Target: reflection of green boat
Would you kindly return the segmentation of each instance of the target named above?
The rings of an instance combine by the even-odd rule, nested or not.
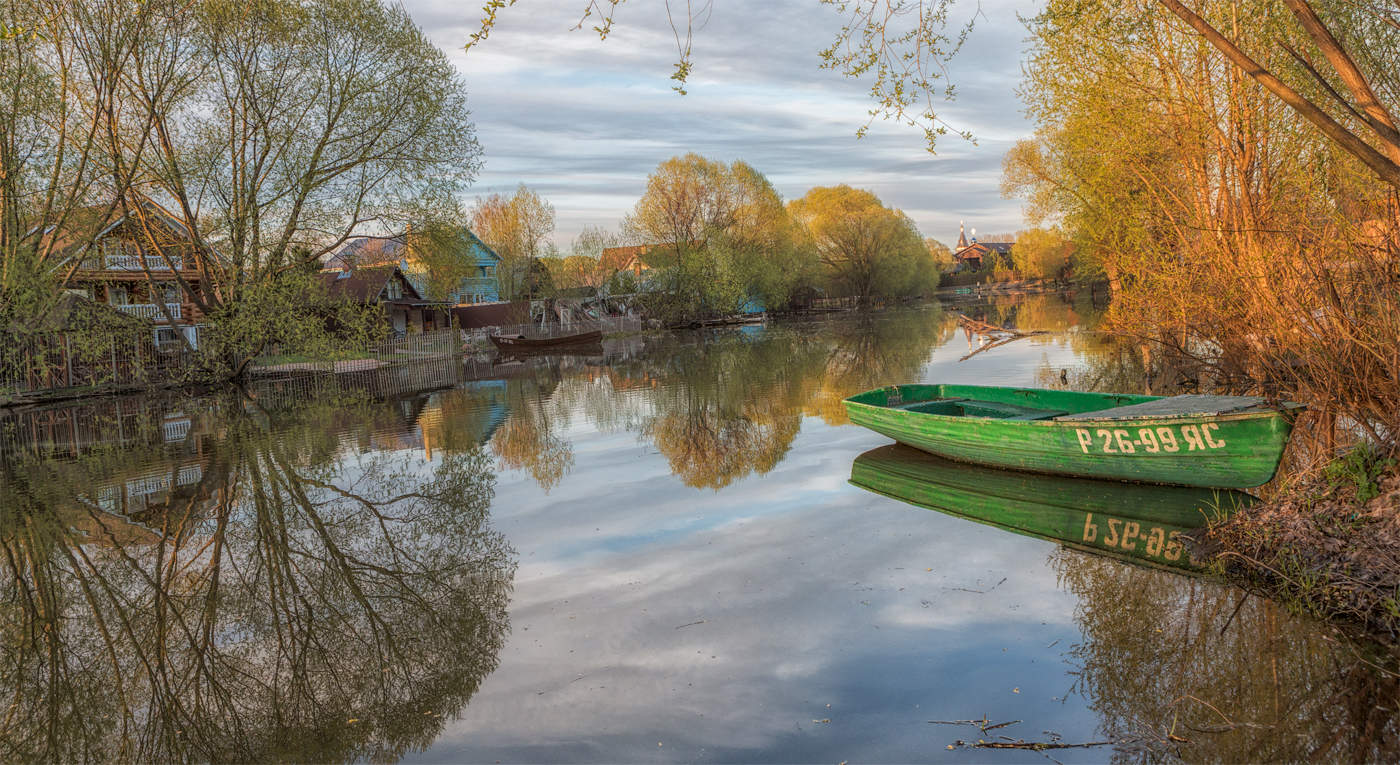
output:
[[[951,462],[902,445],[889,445],[862,454],[852,463],[852,484],[909,503],[1031,536],[1057,541],[1074,547],[1148,563],[1186,569],[1195,568],[1182,548],[1182,535],[1204,525],[1209,519],[1226,516],[1256,500],[1250,495],[1238,491],[1144,485],[1020,473]]]
[[[1208,487],[1250,487],[1260,485],[1273,478],[1291,429],[1291,416],[1301,405],[1268,406],[1262,398],[1195,395],[1164,397],[962,385],[902,385],[870,390],[844,400],[851,421],[923,450],[947,458],[1005,468],[1084,477]]]

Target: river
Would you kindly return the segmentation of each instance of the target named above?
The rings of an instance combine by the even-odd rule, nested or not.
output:
[[[447,363],[359,380],[268,380],[241,390],[94,400],[0,416],[0,534],[6,559],[0,613],[1,760],[250,760],[456,762],[1046,762],[1169,760],[1395,760],[1398,753],[1396,664],[1385,652],[1221,582],[1105,558],[903,503],[850,484],[853,460],[889,441],[845,422],[841,398],[881,384],[918,381],[1143,390],[1139,357],[1093,331],[1101,314],[1081,292],[950,307],[934,303],[876,313],[609,340],[603,357],[543,358],[479,368]],[[1050,332],[985,351],[956,328],[957,310]],[[976,748],[977,741],[1096,745],[1036,750]]]

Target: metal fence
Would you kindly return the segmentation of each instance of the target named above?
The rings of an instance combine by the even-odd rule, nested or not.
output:
[[[189,367],[188,351],[181,345],[156,346],[146,333],[105,337],[77,337],[64,333],[47,333],[14,340],[0,352],[0,400],[63,389],[136,387],[167,383],[179,377]]]
[[[598,330],[605,333],[630,332],[640,331],[645,328],[644,320],[635,316],[610,316],[597,319],[570,322],[567,326],[556,323],[547,324],[542,326],[538,323],[528,323],[485,327],[462,331],[472,343],[485,343],[489,335],[521,335],[531,338],[550,338]]]
[[[389,365],[452,357],[461,353],[463,341],[460,331],[456,329],[444,329],[412,334],[369,343],[337,352],[334,358],[309,358],[295,349],[277,345],[267,348],[261,356],[254,360],[252,369],[255,374],[270,374],[305,371],[336,372],[359,372]]]

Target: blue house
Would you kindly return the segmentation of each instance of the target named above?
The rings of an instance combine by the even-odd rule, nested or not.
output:
[[[500,298],[498,274],[501,263],[501,257],[467,228],[462,227],[454,241],[447,243],[436,240],[429,242],[415,236],[410,226],[406,234],[392,237],[367,236],[350,239],[324,261],[325,270],[343,271],[392,264],[397,264],[419,294],[427,296],[430,290],[430,260],[421,256],[424,247],[450,247],[454,257],[463,259],[468,275],[462,278],[459,284],[445,295],[436,298],[460,305],[498,302]]]

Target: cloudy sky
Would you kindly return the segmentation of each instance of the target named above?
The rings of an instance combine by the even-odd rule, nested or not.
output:
[[[976,28],[950,72],[959,96],[939,112],[956,128],[973,131],[975,145],[952,135],[941,138],[934,156],[925,151],[919,130],[878,121],[862,140],[855,137],[870,105],[867,85],[818,68],[818,51],[830,43],[842,18],[816,0],[717,1],[693,40],[694,71],[685,97],[670,90],[677,47],[661,0],[622,5],[614,31],[605,42],[587,29],[572,31],[587,0],[526,0],[502,12],[489,40],[465,54],[461,47],[479,22],[478,4],[449,0],[403,0],[416,22],[449,54],[465,76],[485,164],[472,195],[511,191],[521,181],[540,192],[556,206],[556,241],[562,250],[586,224],[615,228],[643,191],[646,177],[660,161],[691,150],[722,161],[745,160],[767,176],[786,199],[798,198],[813,186],[846,183],[871,190],[910,215],[925,235],[953,243],[960,219],[984,233],[1011,232],[1024,225],[1020,201],[1003,199],[998,190],[1002,154],[1031,130],[1016,95],[1026,32],[1015,15],[1033,10],[1029,0],[988,0],[958,4],[963,18],[981,8]]]

